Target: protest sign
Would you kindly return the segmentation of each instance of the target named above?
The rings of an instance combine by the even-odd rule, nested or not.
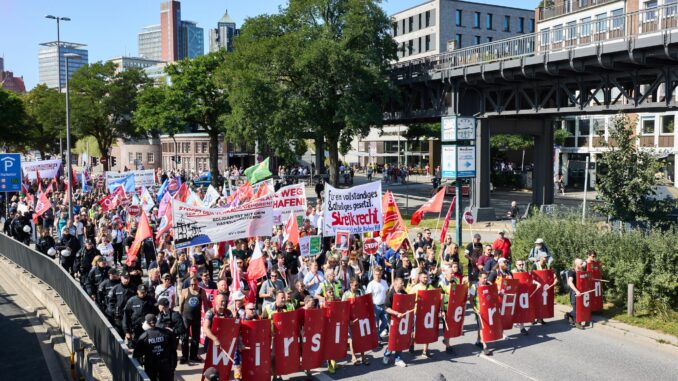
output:
[[[118,172],[107,171],[105,174],[106,184],[110,189],[110,184],[114,183],[118,180],[125,178],[130,174],[133,174],[135,188],[147,187],[151,187],[155,185],[155,175],[154,170],[150,169],[148,170],[138,170],[123,172],[122,173]]]
[[[400,318],[394,315],[390,315],[390,326],[388,342],[388,351],[400,351],[407,350],[410,344],[412,332],[414,325],[414,313],[410,310],[414,310],[416,295],[414,294],[400,294],[397,293],[393,295],[392,309],[404,315]]]
[[[535,280],[539,282],[541,286],[539,290],[535,292],[535,318],[538,319],[554,318],[554,299],[555,297],[553,284],[555,280],[555,276],[554,271],[549,269],[550,270],[533,270],[531,274],[532,274]]]
[[[438,337],[439,315],[441,303],[441,290],[437,288],[430,290],[419,290],[417,293],[417,302],[415,316],[415,332],[414,339],[416,344],[428,344],[437,341]]]
[[[324,338],[324,360],[340,360],[346,357],[347,346],[348,342],[348,325],[350,310],[350,301],[333,301],[326,302],[324,308],[326,312]]]
[[[498,306],[499,303],[497,287],[494,285],[484,285],[477,288],[479,306],[479,315],[482,329],[481,330],[482,339],[485,343],[502,339],[503,335],[503,330],[500,313]]]
[[[448,305],[445,317],[446,323],[444,334],[444,338],[450,338],[457,337],[462,335],[464,321],[466,301],[467,301],[468,288],[466,284],[450,284]]]
[[[313,256],[320,254],[321,250],[321,237],[318,235],[313,235],[315,236],[310,236],[310,248],[309,246],[310,255]]]
[[[27,162],[22,161],[21,165],[23,176],[28,178],[30,180],[36,180],[38,173],[40,178],[44,179],[57,177],[62,164],[60,159],[53,160],[43,160],[39,161]]]
[[[240,325],[239,320],[228,318],[221,318],[215,317],[212,326],[212,330],[219,339],[221,345],[218,348],[212,341],[209,345],[205,359],[203,371],[211,367],[215,367],[217,369],[220,379],[227,380],[230,376],[231,369],[235,355],[236,347]]]
[[[273,222],[276,226],[282,224],[288,220],[290,213],[294,212],[295,216],[304,216],[307,209],[307,202],[305,192],[305,187],[303,183],[300,183],[280,188],[275,194],[273,202]],[[303,223],[303,219],[299,224],[300,225]]]
[[[299,248],[300,256],[304,257],[306,256],[310,256],[310,241],[311,237],[309,236],[299,237]]]
[[[353,234],[368,232],[381,231],[383,220],[381,198],[381,182],[373,182],[347,189],[337,189],[328,184],[325,187],[323,213],[323,225],[322,227],[324,236],[334,236],[338,230],[345,230]]]
[[[273,314],[273,350],[276,360],[274,363],[275,369],[275,374],[279,376],[294,373],[300,370],[300,348],[299,339],[300,333],[299,310],[287,312],[277,313]]]
[[[193,246],[239,239],[255,236],[263,236],[270,235],[272,230],[272,195],[233,208],[225,209],[207,209],[199,207],[192,207],[177,200],[172,201],[173,236],[175,240],[175,247],[179,249]]]

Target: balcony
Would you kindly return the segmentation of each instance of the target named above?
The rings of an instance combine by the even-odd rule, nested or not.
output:
[[[610,3],[619,2],[624,0],[588,0],[560,1],[556,0],[555,2],[551,1],[552,4],[539,9],[538,21],[544,21],[553,18],[591,8]],[[549,4],[549,1],[544,1],[544,3]]]

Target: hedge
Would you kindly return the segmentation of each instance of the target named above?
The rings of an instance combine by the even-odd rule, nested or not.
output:
[[[573,260],[578,257],[585,260],[587,251],[591,249],[596,251],[598,258],[603,264],[603,278],[610,281],[604,285],[606,299],[618,305],[626,305],[627,284],[631,283],[635,284],[635,300],[637,309],[649,313],[665,313],[671,309],[678,310],[678,235],[675,230],[666,232],[654,231],[646,233],[637,230],[620,232],[612,232],[606,223],[590,221],[582,223],[581,217],[572,214],[566,215],[552,216],[536,213],[528,219],[521,221],[518,225],[513,241],[513,256],[517,259],[526,259],[537,238],[542,238],[553,255],[556,272],[572,266]]]

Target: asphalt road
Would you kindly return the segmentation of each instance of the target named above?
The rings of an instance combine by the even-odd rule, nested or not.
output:
[[[26,312],[13,302],[4,288],[0,287],[0,337],[5,344],[0,346],[0,380],[39,380],[51,381],[52,379],[35,333],[32,327],[32,323],[26,315]]]

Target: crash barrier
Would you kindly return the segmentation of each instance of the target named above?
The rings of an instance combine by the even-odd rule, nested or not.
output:
[[[71,275],[52,259],[11,238],[4,234],[0,234],[0,254],[23,268],[48,285],[59,294],[78,320],[95,346],[99,354],[111,372],[115,380],[128,381],[142,381],[150,380],[138,362],[132,358],[124,341],[91,299]]]

